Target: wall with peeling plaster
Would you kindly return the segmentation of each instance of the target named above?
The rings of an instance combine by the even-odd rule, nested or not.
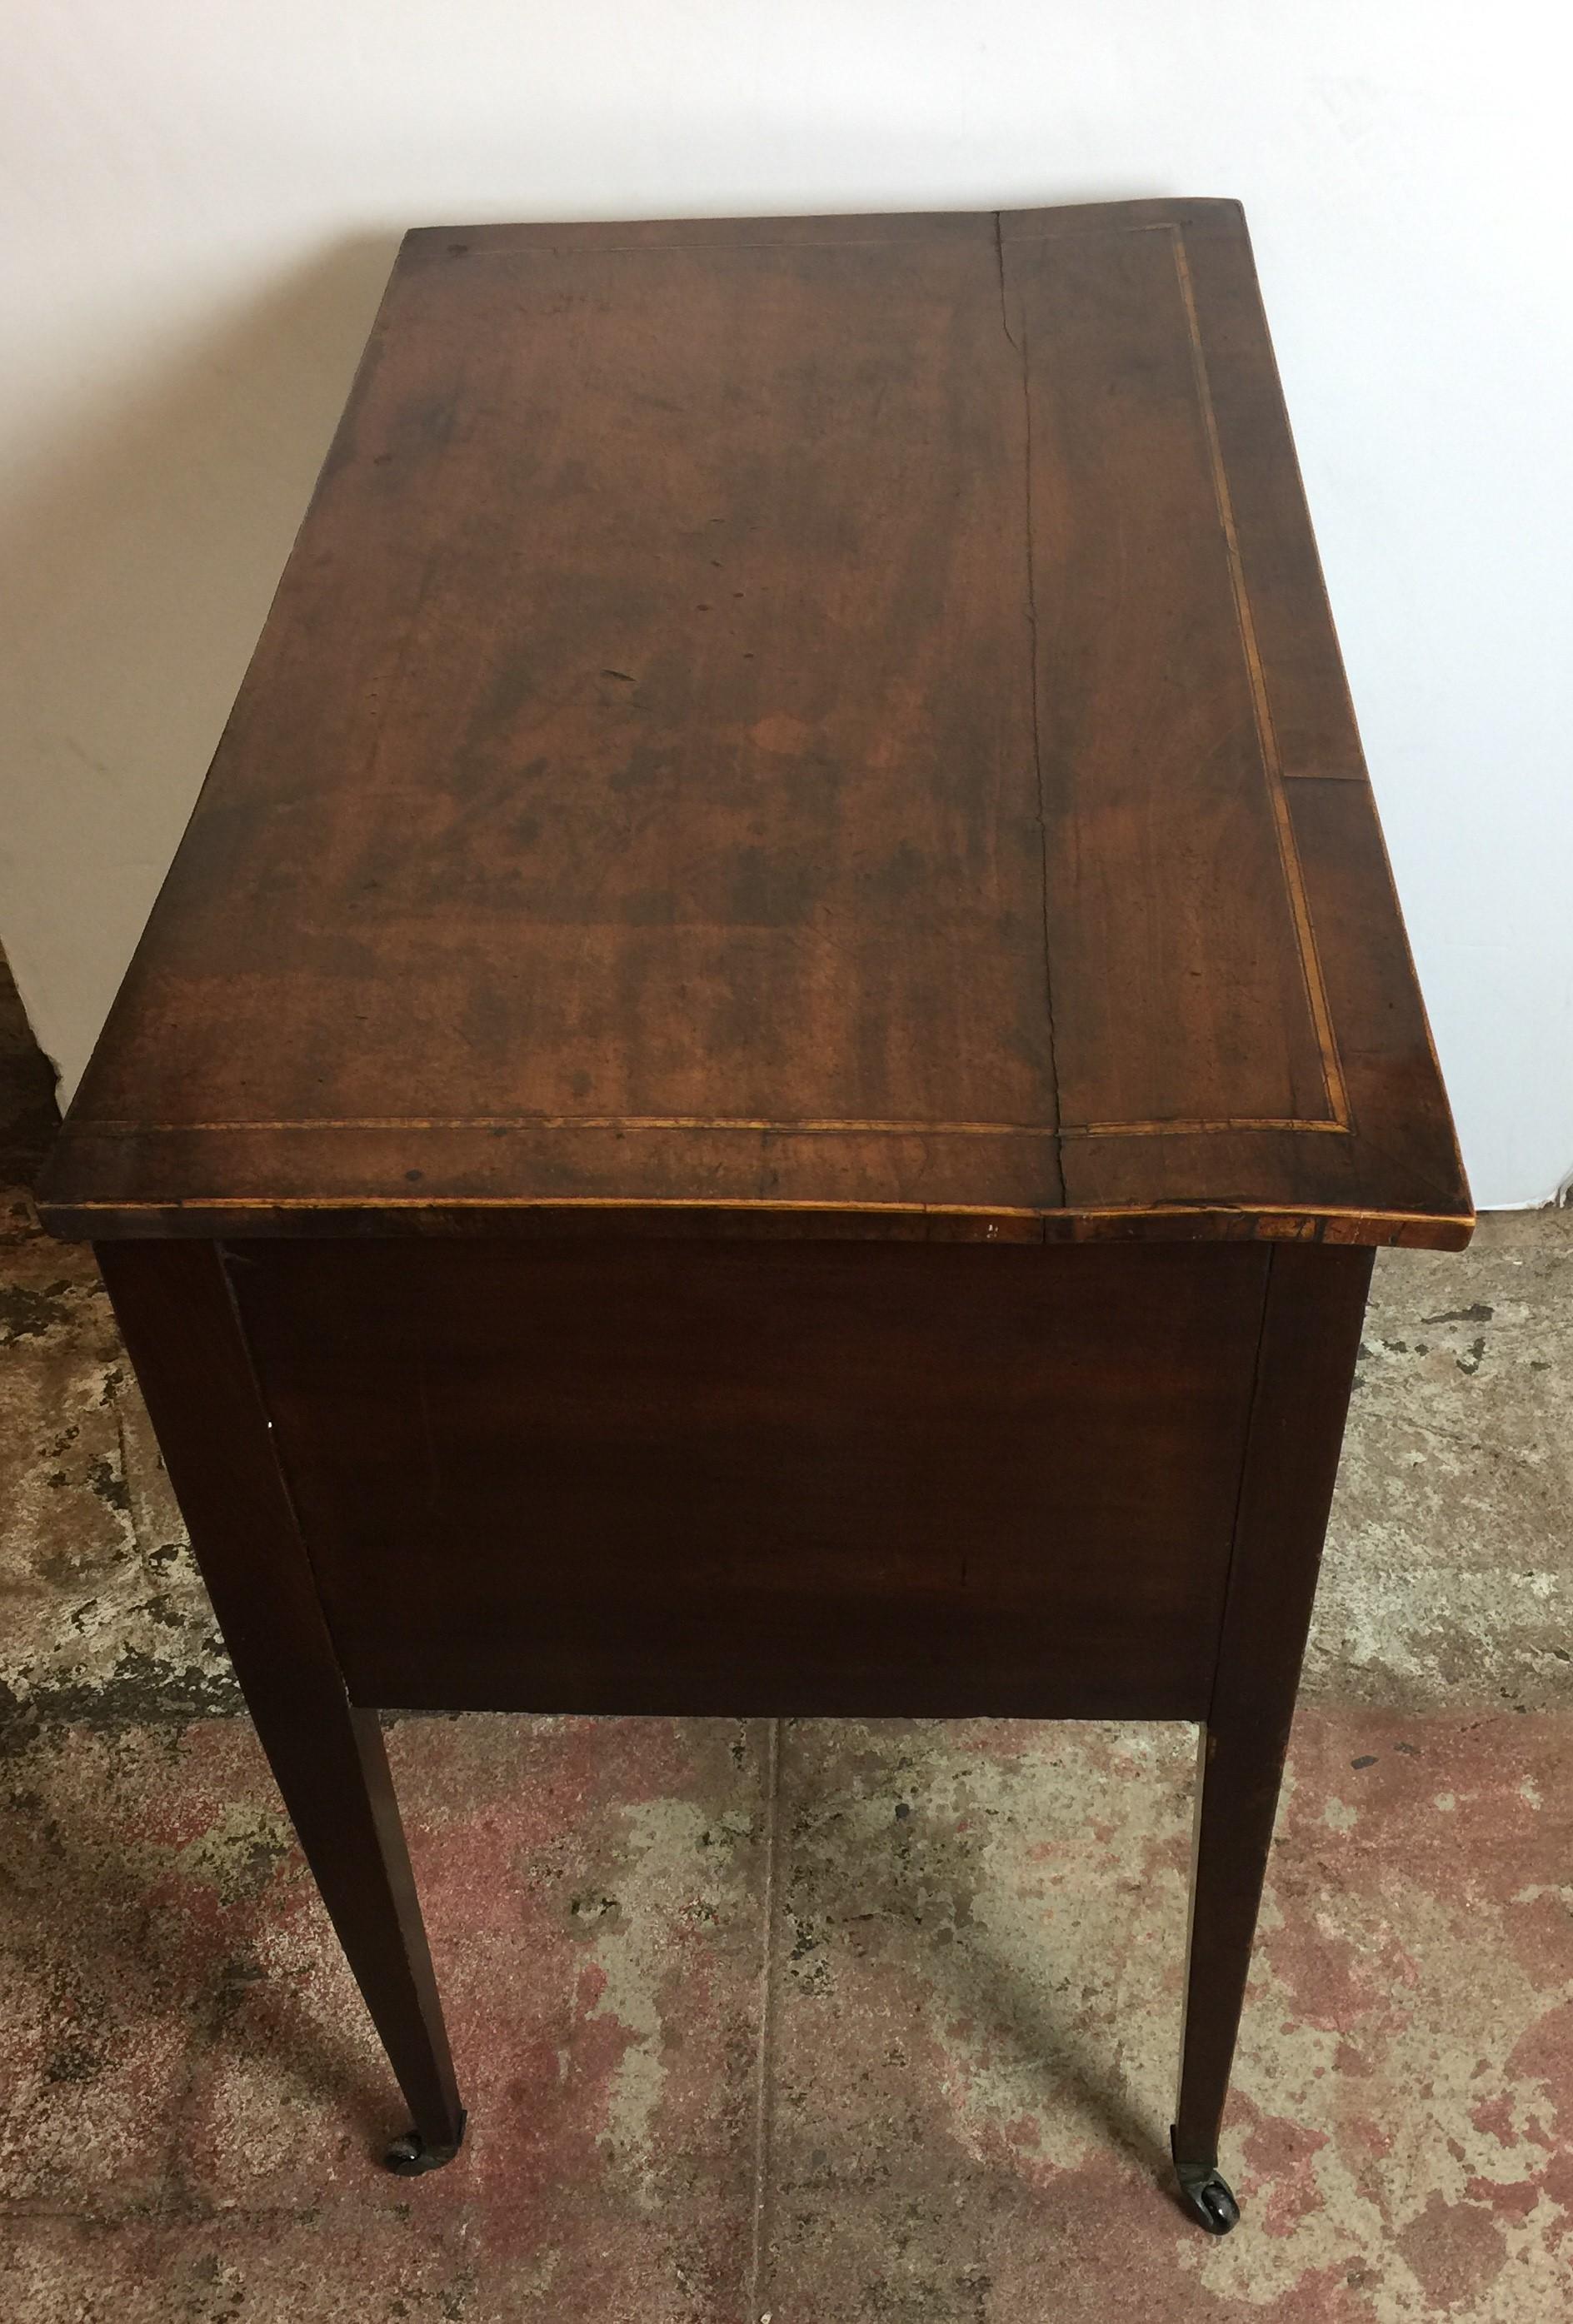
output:
[[[13,20],[0,113],[7,359],[0,371],[0,631],[18,667],[0,713],[0,929],[42,1040],[74,1084],[178,836],[262,620],[403,226],[482,218],[1039,203],[1174,191],[1238,194],[1247,207],[1374,773],[1478,1200],[1492,1206],[1546,1201],[1573,1163],[1573,813],[1567,379],[1573,369],[1567,204],[1552,170],[1564,143],[1560,14],[1545,0],[1330,0],[1296,12],[1236,0],[643,0],[430,1],[78,1]]]

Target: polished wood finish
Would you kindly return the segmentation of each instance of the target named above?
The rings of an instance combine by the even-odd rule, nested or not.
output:
[[[1269,1252],[1256,1246],[1032,1250],[843,1244],[657,1243],[599,1242],[228,1246],[240,1310],[351,1695],[381,1705],[578,1711],[1204,1717],[1208,1707]]]
[[[1301,1665],[1372,1267],[1370,1251],[1319,1252],[1291,1247],[1272,1252],[1210,1704],[1201,1731],[1182,2061],[1175,2133],[1176,2153],[1196,2163],[1214,2163]]]
[[[1375,829],[1237,205],[1184,201],[1022,214],[423,231],[407,238],[343,421],[207,785],[41,1192],[46,1219],[72,1234],[556,1233],[609,1210],[623,1231],[1050,1240],[1142,1235],[1459,1243],[1469,1204]]]
[[[1177,2158],[1198,2215],[1227,2225],[1216,2147],[1373,1246],[1462,1243],[1472,1214],[1358,748],[1237,205],[1163,201],[1008,215],[426,230],[406,239],[354,392],[212,772],[40,1192],[49,1223],[97,1243],[246,1698],[418,2126],[411,2168],[452,2153],[463,2119],[375,1717],[377,1707],[1189,1717],[1206,1730]]]
[[[260,1738],[322,1895],[421,2135],[432,2148],[458,2147],[465,2121],[382,1737],[375,1712],[352,1706],[327,1627],[218,1252],[210,1243],[173,1240],[106,1243],[97,1254],[216,1613]]]

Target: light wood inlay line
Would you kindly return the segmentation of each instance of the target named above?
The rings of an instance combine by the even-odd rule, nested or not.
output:
[[[699,254],[708,262],[740,254],[767,252],[794,254],[799,252],[883,249],[919,249],[932,242],[947,243],[957,238],[936,235],[932,236],[852,236],[810,242],[786,239],[739,242],[673,240],[631,244],[586,243],[449,244],[452,254],[474,261],[500,257],[517,262],[520,258],[582,259],[627,254],[646,259],[668,254]],[[980,220],[994,214],[977,213]]]
[[[1334,1128],[1349,1127],[1347,1095],[1322,975],[1283,779],[1281,758],[1240,552],[1232,500],[1222,452],[1183,229],[1173,225],[1168,228],[1189,343],[1198,400],[1207,437],[1216,504],[1222,530],[1242,647],[1251,690],[1261,760],[1272,811],[1284,880],[1294,923],[1308,1002],[1320,1053],[1325,1089]]]
[[[1341,1119],[1249,1117],[1099,1123],[1062,1126],[1059,1135],[1064,1138],[1151,1138],[1279,1131],[1349,1136],[1348,1123]]]
[[[608,1130],[637,1133],[671,1130],[778,1135],[857,1135],[1066,1138],[1174,1136],[1284,1130],[1348,1134],[1345,1124],[1330,1120],[1291,1118],[1208,1119],[1062,1125],[1057,1130],[1045,1124],[1004,1121],[832,1119],[778,1120],[669,1116],[523,1114],[484,1117],[331,1117],[142,1122],[84,1118],[78,1126],[85,1132],[107,1137],[292,1131],[378,1130],[415,1131]]]
[[[1192,1217],[1266,1220],[1437,1224],[1439,1220],[1474,1226],[1475,1213],[1464,1208],[1455,1213],[1341,1204],[1197,1202],[1075,1204],[1046,1211],[1017,1205],[955,1203],[781,1200],[768,1197],[519,1196],[421,1195],[377,1197],[359,1194],[351,1195],[280,1196],[261,1194],[162,1200],[81,1198],[61,1206],[75,1213],[106,1213],[137,1217],[234,1211],[249,1213],[511,1210],[567,1212],[744,1212],[809,1213],[828,1217],[882,1214],[1033,1221],[1051,1238],[1056,1222],[1098,1219],[1177,1220]]]

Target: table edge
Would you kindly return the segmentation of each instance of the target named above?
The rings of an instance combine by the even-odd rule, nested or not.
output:
[[[65,1241],[171,1239],[405,1239],[623,1237],[968,1241],[1004,1246],[1111,1241],[1246,1241],[1463,1250],[1478,1222],[1473,1207],[1430,1212],[1365,1211],[1307,1204],[1290,1207],[1210,1203],[1036,1209],[891,1202],[864,1204],[726,1199],[499,1198],[274,1199],[242,1197],[161,1202],[54,1201],[42,1194],[36,1205],[44,1230]]]

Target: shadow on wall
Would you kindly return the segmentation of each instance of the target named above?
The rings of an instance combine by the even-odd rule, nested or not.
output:
[[[53,1071],[36,1042],[4,953],[0,950],[0,1189],[16,1184],[30,1185],[60,1124]]]
[[[0,619],[18,668],[0,716],[0,767],[7,794],[0,824],[0,927],[38,1038],[73,1087],[167,868],[238,687],[342,404],[398,244],[395,233],[348,240],[267,290],[121,395],[104,388],[100,427],[58,441],[0,507]]]

